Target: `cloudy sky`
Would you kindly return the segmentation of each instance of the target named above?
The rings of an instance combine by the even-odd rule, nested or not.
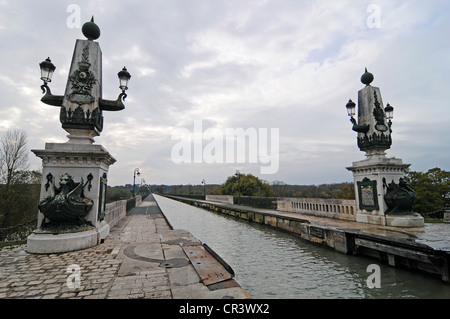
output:
[[[450,3],[446,1],[388,1],[224,0],[152,0],[148,1],[114,0],[64,1],[0,0],[0,135],[11,129],[21,128],[28,133],[30,149],[43,149],[46,142],[67,142],[66,133],[61,127],[58,109],[41,103],[39,63],[49,56],[57,67],[51,86],[53,94],[63,95],[76,39],[84,39],[80,27],[93,15],[102,32],[99,42],[103,53],[103,98],[115,100],[119,93],[117,73],[125,65],[132,75],[124,110],[120,112],[104,112],[104,131],[94,140],[105,147],[117,160],[109,172],[109,185],[132,183],[134,169],[139,168],[146,182],[152,184],[200,184],[203,178],[208,183],[222,183],[237,170],[254,174],[270,182],[281,181],[291,184],[316,184],[352,181],[352,174],[344,168],[366,157],[356,146],[356,134],[352,130],[345,106],[350,97],[357,101],[357,92],[364,87],[360,80],[365,67],[376,76],[372,85],[380,88],[384,102],[394,106],[393,145],[387,154],[411,164],[411,170],[424,171],[434,167],[450,170],[450,93],[448,77],[450,73]],[[195,133],[195,123],[202,123],[202,131],[215,130],[214,138],[199,145],[202,151],[211,141],[226,140],[226,129],[256,130],[258,140],[267,132],[279,132],[279,143],[269,135],[268,143],[279,148],[279,167],[274,174],[261,174],[264,157],[220,163],[208,163],[206,156],[194,159],[194,142],[191,163],[177,164],[173,155],[181,141],[172,138],[180,131]],[[41,169],[41,160],[30,153],[30,168]]]

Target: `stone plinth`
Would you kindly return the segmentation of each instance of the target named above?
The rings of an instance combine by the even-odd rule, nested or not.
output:
[[[47,233],[43,233],[37,230],[27,238],[27,252],[37,254],[61,253],[80,250],[95,246],[101,242],[106,236],[102,238],[101,231],[100,229],[92,229],[81,232],[69,233],[64,233],[55,235]],[[109,233],[109,226],[106,224],[108,231]]]
[[[93,201],[93,206],[85,220],[90,223],[92,229],[70,233],[50,234],[40,231],[45,217],[42,213],[38,211],[38,228],[28,239],[28,246],[27,250],[31,253],[52,253],[61,252],[61,249],[68,251],[77,250],[91,247],[100,243],[109,233],[109,225],[101,220],[103,215],[105,206],[106,182],[109,166],[115,163],[115,159],[100,145],[64,143],[66,144],[47,143],[44,150],[31,150],[43,161],[43,175],[40,199],[43,200],[52,195],[52,189],[59,187],[59,178],[66,173],[72,176],[74,181],[78,183],[82,181],[85,186],[83,190],[85,196]]]
[[[403,178],[406,170],[411,164],[404,164],[401,159],[391,158],[387,158],[383,152],[374,152],[368,152],[367,159],[360,161],[354,162],[353,166],[346,168],[353,173],[354,177],[357,213],[356,214],[356,221],[365,223],[381,225],[388,225],[400,227],[418,227],[423,226],[423,218],[420,216],[411,216],[407,215],[395,216],[386,216],[385,213],[388,209],[384,199],[385,192],[384,181],[388,184],[392,182],[399,183],[401,177]]]
[[[402,215],[398,216],[394,215],[386,215],[386,226],[401,227],[411,228],[414,227],[423,227],[424,225],[424,221],[423,217],[418,214],[414,214],[416,215]]]

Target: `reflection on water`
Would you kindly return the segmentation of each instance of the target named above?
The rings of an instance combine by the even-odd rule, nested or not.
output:
[[[295,236],[260,225],[217,214],[159,196],[154,195],[164,214],[175,229],[185,229],[212,248],[232,267],[236,274],[235,280],[255,298],[274,298],[278,299],[301,298],[450,298],[450,286],[435,278],[401,269],[397,269],[384,264],[380,264],[378,260],[341,254],[331,249],[307,242]],[[371,264],[378,264],[381,268],[381,288],[369,289],[366,282],[371,273],[366,268]]]

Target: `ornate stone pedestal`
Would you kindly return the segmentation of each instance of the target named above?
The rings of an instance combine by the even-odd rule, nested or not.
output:
[[[385,200],[385,196],[387,191],[387,184],[392,183],[399,184],[410,164],[404,164],[401,159],[392,158],[388,158],[383,154],[376,154],[374,155],[369,155],[367,159],[353,163],[353,166],[346,168],[353,173],[354,177],[356,201],[357,212],[356,217],[356,222],[401,227],[419,227],[423,226],[423,219],[420,215],[412,213],[407,215],[400,213],[400,215],[385,215],[390,210]]]
[[[51,225],[43,212],[38,212],[38,228],[27,240],[27,251],[31,253],[53,253],[64,252],[88,248],[97,245],[109,235],[109,225],[103,221],[108,168],[116,161],[101,145],[75,144],[71,143],[61,144],[47,143],[45,150],[32,150],[36,155],[43,160],[43,180],[41,186],[41,201],[54,197],[61,185],[60,178],[66,174],[70,176],[75,183],[83,183],[82,188],[83,197],[81,201],[92,201],[92,206],[84,218],[85,223],[81,224],[77,222],[68,221],[69,227],[63,222],[65,229],[61,230]]]
[[[352,167],[346,168],[353,172],[354,177],[356,201],[357,212],[356,219],[359,222],[382,225],[386,225],[385,212],[387,208],[383,197],[385,193],[383,189],[383,177],[390,182],[393,180],[398,182],[400,178],[404,176],[404,170],[411,165],[403,164],[401,160],[392,158],[386,158],[384,154],[380,154],[370,156],[365,160],[354,162]]]

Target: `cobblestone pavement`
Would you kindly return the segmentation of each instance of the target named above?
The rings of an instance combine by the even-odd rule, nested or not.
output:
[[[37,255],[28,254],[25,250],[25,245],[0,249],[0,298],[42,298],[46,299],[65,298],[106,298],[111,288],[120,265],[121,261],[115,259],[110,246],[106,244],[88,250],[63,254]],[[74,271],[67,272],[70,265],[78,265],[80,269],[80,287],[75,289],[70,289],[67,283],[69,277]],[[72,281],[72,286],[77,282]]]
[[[192,242],[198,241],[186,230],[172,230],[163,215],[154,207],[156,204],[152,198],[135,209],[141,213],[127,216],[111,229],[111,233],[101,245],[85,250],[59,254],[38,255],[26,253],[26,245],[7,247],[0,250],[0,299],[131,299],[160,299],[249,298],[249,294],[240,287],[236,287],[211,291],[202,282],[184,253],[179,243],[180,240]],[[173,264],[169,267],[161,266],[169,262]]]

